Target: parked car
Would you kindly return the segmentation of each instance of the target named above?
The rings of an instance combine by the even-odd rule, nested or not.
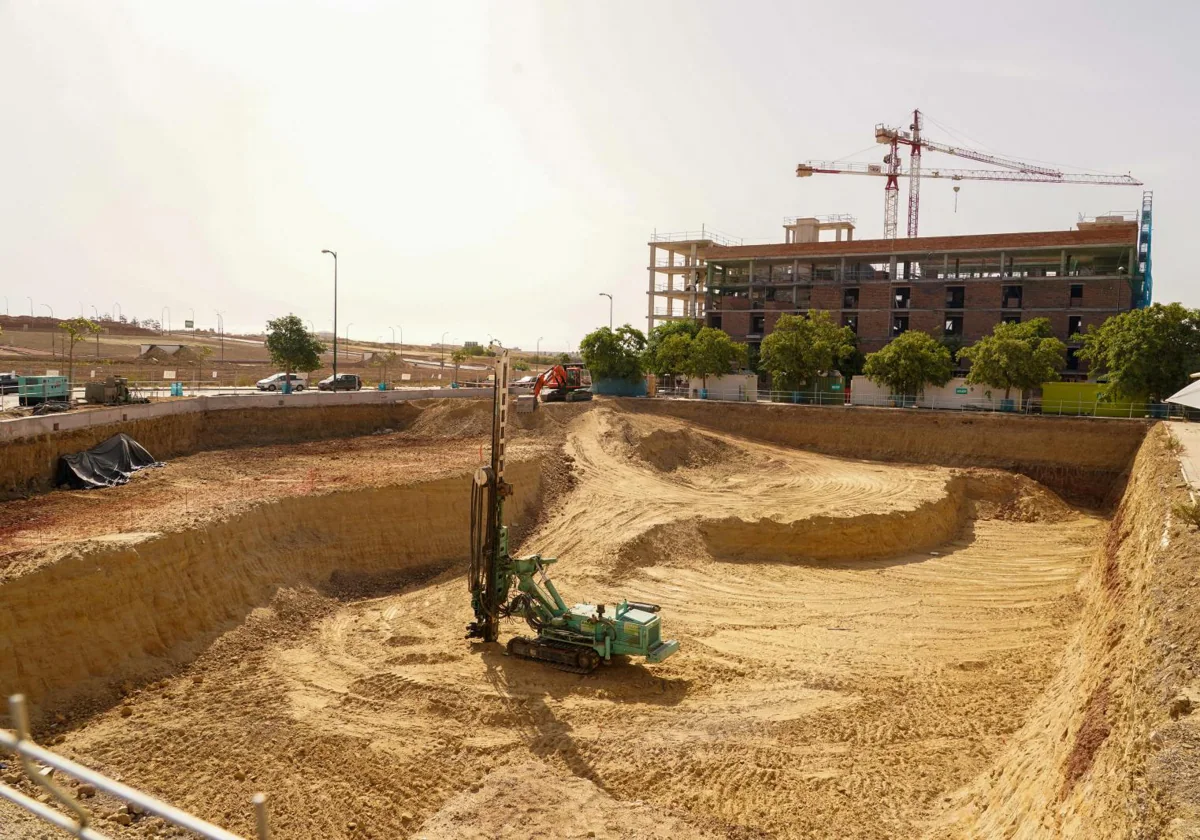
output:
[[[9,372],[7,373],[0,373],[0,395],[17,392],[19,387],[18,376],[15,372]]]
[[[324,391],[356,391],[361,389],[362,385],[361,377],[355,374],[339,374],[335,380],[332,375],[318,382],[318,389]]]
[[[276,391],[281,390],[285,381],[290,382],[292,391],[302,391],[307,387],[307,383],[303,376],[296,374],[278,373],[258,381],[255,386],[260,390],[265,391]]]

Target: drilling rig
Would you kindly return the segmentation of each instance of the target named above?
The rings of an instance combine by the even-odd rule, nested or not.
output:
[[[475,471],[471,490],[470,529],[471,560],[468,582],[475,618],[467,627],[467,637],[495,643],[498,639],[500,618],[522,617],[535,635],[511,637],[506,646],[510,655],[542,661],[569,672],[587,673],[621,655],[644,656],[648,662],[661,662],[680,648],[677,640],[662,640],[659,605],[625,601],[610,607],[603,604],[577,604],[568,608],[546,570],[558,559],[535,554],[514,559],[509,552],[509,534],[503,518],[505,501],[514,489],[504,478],[506,425],[509,402],[509,360],[507,351],[502,351],[496,362],[490,463]]]

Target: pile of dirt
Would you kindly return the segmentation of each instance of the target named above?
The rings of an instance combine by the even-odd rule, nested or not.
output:
[[[669,472],[682,468],[694,468],[706,466],[723,461],[736,453],[736,449],[718,438],[690,430],[657,430],[641,438],[636,449],[639,458],[659,470]]]
[[[974,518],[1000,520],[1014,522],[1040,522],[1051,523],[1067,521],[1076,515],[1074,509],[1044,485],[1023,475],[997,470],[966,470],[961,473],[967,480],[967,492],[975,503]]]
[[[405,431],[406,436],[435,440],[488,437],[491,432],[492,402],[487,400],[467,400],[446,398],[431,400],[424,404],[420,414]]]
[[[606,791],[602,783],[567,774],[552,765],[536,760],[498,768],[472,787],[452,798],[420,827],[412,837],[433,840],[491,840],[495,838],[555,837],[560,838],[593,838],[617,840],[666,840],[683,837],[699,840],[727,836],[710,832],[660,807],[636,800],[619,800]]]

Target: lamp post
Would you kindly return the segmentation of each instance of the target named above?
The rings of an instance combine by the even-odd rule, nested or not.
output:
[[[223,313],[214,310],[216,313],[218,321],[218,329],[220,344],[221,361],[223,362],[224,358],[224,340]]]
[[[440,371],[444,372],[444,360],[445,338],[449,331],[444,331],[439,342],[440,358]]]
[[[93,303],[91,306],[93,309],[94,316],[97,321],[100,321],[97,308]]]
[[[602,292],[598,295],[603,296],[608,298],[610,302],[610,332],[613,324],[613,298],[611,294]]]
[[[30,303],[30,317],[33,318],[34,316],[34,303],[31,296],[26,296]]]
[[[114,318],[118,319],[123,316],[123,313],[120,306],[119,302],[114,302]]]
[[[543,337],[538,337],[536,344],[535,365],[540,367],[541,363],[540,358],[540,343]]]
[[[194,308],[189,307],[189,311],[191,316],[192,326],[192,333],[193,341],[195,341],[195,332],[196,332]]]
[[[329,249],[323,249],[321,253],[332,255],[334,264],[334,294],[333,317],[333,382],[336,383],[337,379],[337,303],[338,296],[337,292],[338,276],[338,259],[337,252]]]
[[[51,332],[52,350],[52,358],[57,357],[57,344],[54,331]],[[52,307],[48,304],[43,303],[41,305],[47,308],[50,314],[50,319],[54,318]]]

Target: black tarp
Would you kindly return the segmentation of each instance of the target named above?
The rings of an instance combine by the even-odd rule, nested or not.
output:
[[[124,433],[119,433],[93,448],[85,451],[60,457],[56,481],[57,485],[67,484],[74,489],[83,489],[109,487],[127,483],[134,472],[152,466],[161,466],[146,449]]]

